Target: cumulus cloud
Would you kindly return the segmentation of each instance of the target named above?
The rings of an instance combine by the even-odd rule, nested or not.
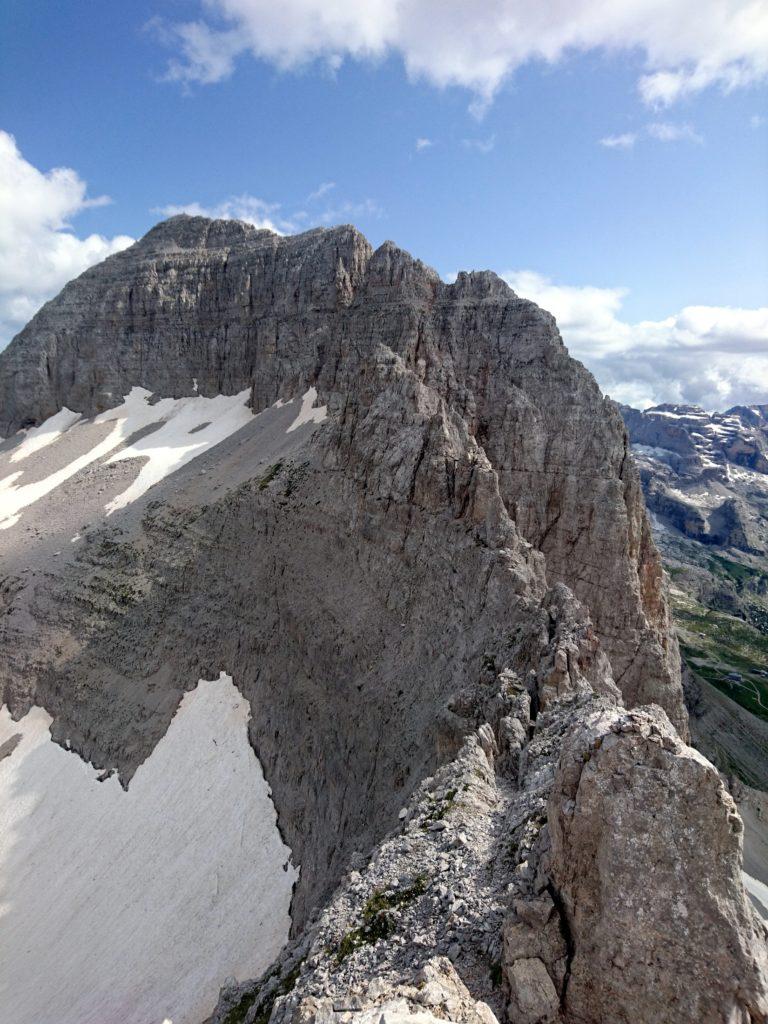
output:
[[[481,115],[507,76],[528,62],[555,63],[578,51],[640,52],[647,68],[637,84],[642,97],[649,105],[667,106],[684,96],[715,85],[727,91],[759,82],[768,76],[768,6],[755,0],[730,0],[701,4],[699,0],[619,0],[607,6],[602,0],[557,0],[544,4],[532,4],[526,0],[475,0],[473,4],[445,3],[440,0],[366,0],[365,4],[354,0],[281,0],[204,0],[206,19],[172,25],[153,22],[154,29],[178,51],[166,73],[173,80],[207,84],[230,76],[240,55],[248,53],[286,71],[316,61],[335,69],[346,59],[373,60],[399,53],[411,79],[424,79],[438,86],[460,85],[474,92],[473,110]]]
[[[434,143],[430,138],[421,137],[416,139],[415,146],[416,151],[420,152],[428,148],[432,147]]]
[[[662,402],[698,404],[709,409],[723,409],[734,404],[768,403],[768,307],[753,309],[706,306],[689,306],[661,320],[630,322],[620,315],[627,289],[560,285],[532,271],[522,270],[502,275],[519,295],[531,299],[554,314],[569,352],[588,366],[602,387],[613,399],[642,408]]]
[[[70,222],[84,210],[111,202],[107,196],[88,197],[86,184],[73,169],[59,167],[44,173],[24,159],[12,135],[0,130],[0,348],[4,347],[45,302],[59,292],[65,283],[95,263],[131,244],[134,240],[127,236],[105,237],[95,233],[81,239],[71,230]]]

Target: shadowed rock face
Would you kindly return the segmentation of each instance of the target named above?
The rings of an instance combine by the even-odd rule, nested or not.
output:
[[[254,412],[314,385],[333,414],[337,435],[328,458],[353,437],[361,418],[386,399],[373,367],[392,364],[412,388],[422,388],[461,423],[496,472],[501,500],[523,537],[546,555],[549,582],[564,581],[587,606],[629,704],[658,701],[683,733],[688,729],[680,695],[677,644],[670,629],[659,560],[650,537],[636,472],[627,454],[626,435],[615,406],[602,397],[591,375],[567,355],[551,316],[515,294],[492,273],[461,274],[454,285],[443,284],[435,272],[388,242],[374,253],[365,239],[350,226],[284,238],[235,222],[178,217],[157,226],[137,244],[85,273],[43,308],[0,357],[0,431],[39,422],[64,406],[88,415],[114,405],[136,384],[162,395],[236,393],[250,386]]]

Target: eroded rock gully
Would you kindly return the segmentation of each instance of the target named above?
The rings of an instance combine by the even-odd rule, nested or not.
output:
[[[164,733],[184,690],[222,670],[230,674],[252,707],[251,738],[273,792],[281,830],[301,871],[292,909],[294,938],[276,968],[262,981],[225,987],[215,1021],[365,1021],[420,1013],[467,1022],[507,1015],[512,1022],[766,1020],[765,933],[739,886],[739,822],[713,768],[682,744],[687,728],[662,576],[620,416],[583,367],[569,358],[550,315],[516,296],[493,273],[461,274],[453,286],[389,242],[376,251],[351,227],[283,239],[233,222],[176,217],[71,284],[0,355],[0,407],[6,430],[38,422],[64,405],[87,416],[115,404],[135,384],[161,395],[251,391],[254,413],[315,388],[328,420],[268,467],[248,431],[218,452],[219,488],[203,492],[190,475],[166,480],[140,515],[126,515],[89,534],[78,557],[3,585],[3,697],[17,716],[38,702],[54,717],[53,736],[126,781]],[[636,994],[652,983],[657,1001],[638,1011]]]

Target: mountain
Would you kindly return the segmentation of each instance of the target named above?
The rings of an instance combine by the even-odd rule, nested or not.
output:
[[[2,620],[0,771],[8,911],[0,952],[14,982],[0,997],[12,1024],[57,1024],[249,1022],[484,1021],[764,1021],[768,1016],[768,946],[759,909],[767,900],[760,828],[749,834],[749,897],[742,884],[743,825],[717,770],[692,748],[664,579],[621,415],[562,344],[553,318],[488,272],[462,273],[452,285],[390,242],[376,250],[351,226],[283,238],[236,222],[179,216],[72,282],[0,353],[0,585]]]
[[[671,602],[689,674],[689,703],[692,713],[692,730],[701,749],[724,771],[734,773],[753,786],[768,790],[768,406],[737,407],[712,415],[696,407],[663,405],[642,412],[622,406],[657,543],[672,581]]]

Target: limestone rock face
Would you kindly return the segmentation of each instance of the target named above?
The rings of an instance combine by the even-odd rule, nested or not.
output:
[[[659,560],[652,542],[624,427],[615,406],[603,398],[591,374],[568,356],[551,315],[517,296],[491,272],[460,274],[455,284],[445,285],[434,271],[388,242],[376,250],[351,226],[283,238],[237,222],[178,217],[158,225],[134,246],[86,272],[48,303],[0,356],[0,433],[38,422],[64,406],[88,416],[117,404],[134,384],[161,395],[236,393],[251,387],[254,412],[314,385],[333,414],[333,436],[327,459],[337,461],[364,411],[379,402],[382,386],[418,388],[468,433],[495,472],[502,501],[522,536],[546,555],[549,582],[564,581],[587,607],[627,703],[659,702],[684,735],[688,725],[681,698],[678,650],[670,625]],[[382,454],[383,436],[374,439],[371,460]]]
[[[744,894],[740,874],[743,827],[734,803],[713,767],[695,751],[684,745],[659,709],[600,709],[574,728],[565,741],[548,809],[551,834],[551,876],[563,903],[572,950],[569,972],[563,991],[566,1019],[580,1024],[678,1022],[764,1021],[768,1012],[768,980],[764,923],[757,917]]]

